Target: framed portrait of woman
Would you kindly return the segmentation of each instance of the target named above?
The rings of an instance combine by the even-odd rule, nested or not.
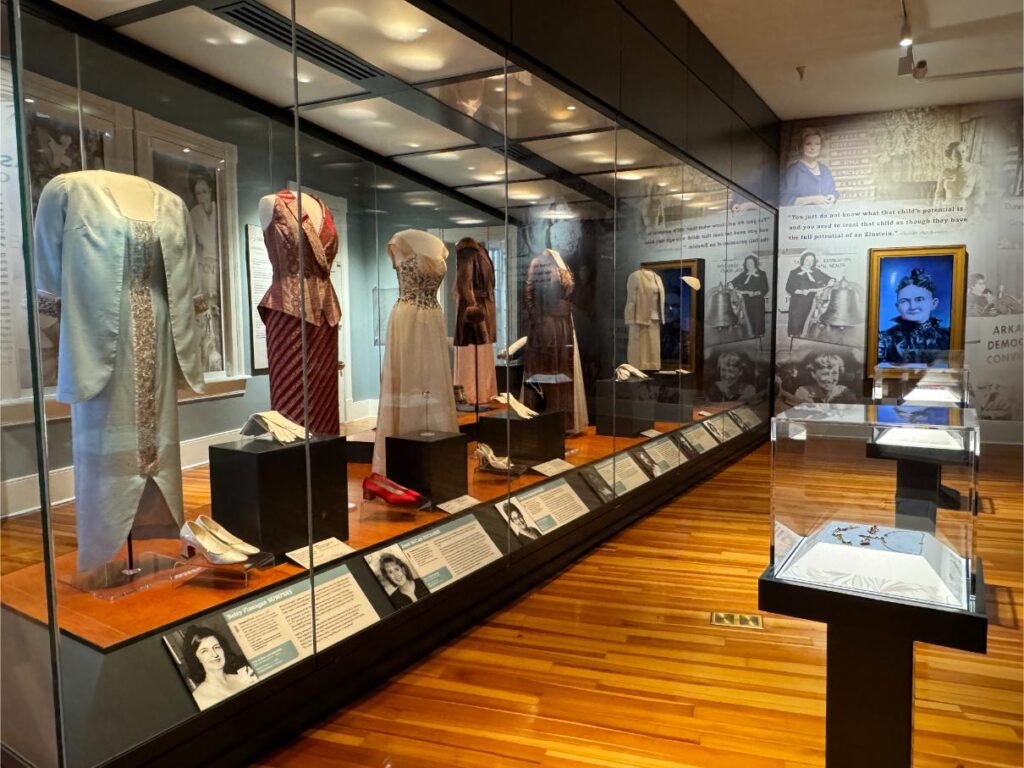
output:
[[[237,216],[237,148],[139,112],[135,112],[137,174],[150,179],[182,198],[188,210],[196,251],[199,285],[208,307],[200,332],[207,382],[236,378],[244,374],[243,314],[244,284],[241,261],[238,256],[239,242]]]
[[[870,250],[866,371],[874,371],[877,366],[947,367],[961,355],[964,343],[965,315],[965,281],[967,265],[966,245],[936,247],[907,247]]]

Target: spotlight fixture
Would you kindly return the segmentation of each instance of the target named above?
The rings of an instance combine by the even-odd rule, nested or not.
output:
[[[913,39],[908,18],[904,18],[901,28],[899,44],[902,47],[906,48],[913,44]]]
[[[908,16],[906,10],[906,5],[905,0],[901,0],[902,16],[902,23],[900,32],[899,45],[904,48],[911,46],[914,43]]]

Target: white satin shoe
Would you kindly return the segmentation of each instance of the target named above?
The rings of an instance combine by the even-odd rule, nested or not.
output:
[[[203,527],[192,521],[187,521],[181,529],[180,536],[182,544],[181,552],[184,557],[190,558],[199,553],[213,565],[231,565],[245,562],[249,556],[223,542]]]
[[[222,542],[228,545],[234,549],[247,555],[254,555],[259,553],[259,549],[247,543],[233,534],[210,517],[205,515],[202,515],[197,518],[196,523]]]
[[[496,456],[492,448],[485,443],[479,443],[474,452],[478,460],[480,468],[488,468],[506,471],[510,469],[510,464],[509,457],[500,457]]]

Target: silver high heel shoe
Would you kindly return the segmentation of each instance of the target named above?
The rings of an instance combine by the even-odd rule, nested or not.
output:
[[[233,534],[210,517],[205,515],[200,515],[195,521],[198,525],[206,530],[222,542],[234,549],[247,555],[253,555],[258,554],[260,550],[244,541]]]
[[[187,521],[181,529],[180,536],[182,544],[181,552],[184,557],[189,558],[197,554],[201,555],[213,565],[231,565],[246,562],[248,556],[223,542],[203,527],[192,521]]]
[[[509,457],[497,457],[491,447],[483,443],[479,443],[474,453],[478,460],[480,468],[488,468],[506,471],[511,468]]]

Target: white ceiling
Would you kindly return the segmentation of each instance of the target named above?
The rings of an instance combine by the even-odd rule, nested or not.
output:
[[[942,81],[915,81],[912,76],[897,77],[897,60],[904,51],[897,45],[902,18],[899,0],[853,0],[825,2],[802,0],[675,0],[753,88],[782,119],[788,119],[879,111],[883,110],[1015,98],[1022,97],[1022,74],[1003,75]],[[928,60],[928,77],[972,71],[1020,67],[1024,56],[1022,0],[905,0],[913,33],[915,60]],[[796,66],[806,66],[805,77],[801,83]]]

